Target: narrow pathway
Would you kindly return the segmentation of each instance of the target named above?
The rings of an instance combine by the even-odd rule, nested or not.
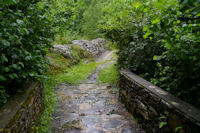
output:
[[[118,100],[118,91],[109,86],[109,84],[97,84],[98,80],[97,77],[100,70],[107,65],[113,62],[112,59],[110,62],[100,65],[96,71],[88,77],[88,80],[84,83],[80,84],[76,86],[72,86],[65,83],[60,84],[56,86],[55,90],[58,97],[59,103],[53,115],[52,125],[51,132],[54,133],[145,133],[141,131],[136,122]],[[114,51],[106,51],[103,55],[96,59],[97,62],[102,62],[108,60],[110,60],[113,56]]]

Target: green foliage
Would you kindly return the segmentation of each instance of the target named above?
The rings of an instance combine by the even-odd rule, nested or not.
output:
[[[90,5],[85,11],[83,15],[83,20],[84,22],[82,26],[82,31],[84,35],[84,36],[88,37],[89,40],[94,39],[98,37],[102,37],[98,31],[97,32],[98,21],[101,19],[102,15],[102,6],[101,1],[97,0],[93,0]]]
[[[116,64],[111,64],[103,68],[100,72],[98,76],[98,79],[100,83],[113,83],[119,80],[119,74]]]
[[[61,54],[51,52],[47,54],[47,59],[49,60],[50,70],[52,74],[58,73],[63,71],[61,70],[63,70],[73,64],[72,63],[69,59],[68,59],[62,56]]]
[[[167,125],[167,122],[160,122],[159,124],[159,128],[161,128],[166,125]]]
[[[171,0],[164,0],[154,1],[146,0],[142,1],[132,0],[120,0],[109,3],[104,12],[105,15],[104,20],[99,28],[108,38],[117,43],[120,50],[119,53],[119,64],[121,68],[127,68],[138,74],[142,74],[146,79],[150,80],[157,85],[169,91],[180,98],[199,107],[200,99],[199,87],[200,71],[200,49],[198,45],[200,41],[200,18],[199,11],[200,2],[196,1],[180,0],[181,1]]]
[[[107,1],[105,0],[78,0],[74,9],[75,11],[74,15],[71,18],[72,20],[70,24],[71,36],[73,36],[73,34],[77,34],[77,32],[79,36],[81,36],[86,39],[91,40],[98,37],[103,37],[103,34],[98,31],[98,25],[101,20],[102,16],[103,16],[102,11],[103,7],[106,5]]]
[[[0,19],[1,23],[0,36],[0,73],[0,85],[1,89],[6,91],[1,91],[0,94],[4,100],[0,100],[1,104],[5,102],[8,94],[10,95],[16,92],[20,85],[30,79],[34,79],[43,78],[42,74],[46,69],[46,65],[45,56],[47,51],[51,46],[51,41],[54,37],[55,33],[59,31],[63,28],[72,13],[72,9],[65,6],[71,7],[71,2],[66,1],[62,8],[57,4],[54,3],[57,1],[39,0],[5,0],[0,2]]]
[[[144,35],[143,30],[144,25],[145,27],[145,22],[141,22],[145,19],[141,16],[143,16],[143,13],[138,10],[138,8],[141,4],[139,2],[135,2],[132,0],[125,1],[119,0],[118,1],[114,1],[109,4],[105,9],[104,11],[105,17],[103,18],[105,22],[101,24],[100,30],[106,34],[106,37],[110,38],[112,41],[117,43],[118,45],[119,50],[118,55],[119,55],[118,62],[120,64],[120,68],[127,68],[139,74],[144,73],[148,77],[150,77],[154,75],[154,74],[156,63],[157,62],[153,61],[153,56],[156,55],[161,54],[163,49],[162,49],[160,45],[153,40],[148,39],[148,40],[143,38]]]
[[[1,106],[7,102],[8,94],[4,91],[6,90],[1,89],[3,90],[0,90],[0,106]]]
[[[117,44],[116,43],[108,42],[109,43],[105,43],[104,46],[107,50],[115,50],[113,49],[118,50]]]
[[[72,56],[72,59],[63,57],[62,55],[58,53],[50,52],[47,54],[47,58],[49,62],[51,73],[54,74],[60,73],[66,71],[64,70],[70,66],[74,65],[78,63],[83,59],[90,56],[89,55],[89,54],[80,47],[75,45],[71,45],[71,49],[69,50]]]
[[[61,34],[57,34],[57,36],[53,43],[54,45],[58,44],[56,45],[61,44],[63,45],[68,44],[72,44],[72,41],[75,40],[80,40],[84,38],[84,37],[79,35],[77,32],[66,31],[65,30],[61,36]]]
[[[44,109],[45,107],[44,111],[40,117],[39,121],[38,121],[37,125],[34,126],[33,129],[37,133],[47,133],[49,131],[50,125],[52,118],[52,113],[54,112],[56,103],[55,94],[53,89],[54,87],[58,82],[58,80],[55,80],[55,76],[53,75],[49,75],[46,77],[49,77],[45,80],[44,85],[44,94],[45,92],[44,101]]]

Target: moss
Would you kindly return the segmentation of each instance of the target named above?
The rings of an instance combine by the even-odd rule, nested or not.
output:
[[[77,55],[78,53],[79,57],[84,58],[89,57],[89,53],[81,48],[80,46],[75,45],[71,45],[72,49],[77,52]]]
[[[50,52],[47,54],[47,58],[49,59],[50,64],[49,68],[50,66],[50,70],[49,72],[53,73],[51,74],[55,74],[57,73],[64,72],[62,71],[69,67],[80,62],[80,60],[84,58],[89,57],[89,54],[80,47],[76,45],[71,45],[71,49],[69,49],[69,51],[72,55],[72,59],[65,58],[65,57],[58,53]]]
[[[23,111],[27,111],[27,109],[30,114],[29,106],[32,101],[32,97],[40,94],[39,93],[40,91],[38,90],[42,88],[39,87],[39,83],[36,87],[35,85],[35,88],[33,88],[26,90],[25,95],[24,95],[26,99],[25,100],[25,101],[19,108],[17,112],[13,118],[9,123],[7,127],[8,128],[12,127],[14,125],[18,125],[18,124],[21,120],[20,121],[22,114],[22,113],[26,113]],[[14,132],[19,132],[19,129],[16,127],[15,127],[11,130]],[[29,117],[33,117],[36,115],[29,115]],[[32,122],[33,121],[30,121],[30,126]],[[27,127],[30,128],[32,127]],[[19,93],[18,95],[20,95]]]
[[[57,81],[54,76],[54,74],[48,74],[47,77],[49,77],[45,80],[44,85],[44,94],[45,92],[44,99],[44,108],[45,108],[43,113],[41,115],[39,120],[35,126],[33,127],[34,131],[34,132],[39,133],[47,133],[49,129],[51,120],[51,116],[55,108],[56,103],[54,90],[53,89],[54,86],[56,85]]]

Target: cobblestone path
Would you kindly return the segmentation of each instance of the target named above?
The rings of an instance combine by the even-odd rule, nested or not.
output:
[[[88,80],[81,84],[74,86],[64,83],[60,84],[55,87],[55,91],[57,95],[58,99],[58,105],[55,112],[53,114],[51,133],[145,133],[140,129],[138,125],[134,119],[127,111],[123,106],[118,99],[118,90],[108,84],[99,84],[96,82],[98,73],[103,66],[102,64],[95,72],[88,77]],[[107,52],[105,56],[100,56],[106,59],[97,59],[98,61],[102,61],[107,60],[112,56],[111,52]]]

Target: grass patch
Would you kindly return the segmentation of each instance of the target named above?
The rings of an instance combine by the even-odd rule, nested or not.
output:
[[[71,67],[65,70],[65,73],[63,73],[56,75],[56,77],[55,78],[60,80],[62,82],[67,82],[73,84],[78,84],[82,82],[80,81],[86,80],[90,73],[91,74],[97,67],[98,63],[93,62],[88,64],[87,64],[82,61],[82,62],[77,65]]]
[[[51,52],[52,53],[48,53],[47,56],[48,60],[49,58],[50,68],[50,72],[54,74],[58,72],[62,72],[62,70],[63,70],[73,64],[72,63],[69,59],[68,59],[64,57],[60,54]]]
[[[56,104],[55,94],[53,88],[57,83],[57,79],[56,81],[53,75],[49,75],[47,79],[45,80],[44,85],[44,105],[45,107],[44,111],[41,116],[37,124],[38,125],[34,127],[36,133],[47,133],[49,131],[50,125],[52,118],[52,113],[54,112]]]
[[[112,42],[107,42],[109,43],[105,43],[104,46],[107,50],[118,50],[117,44]]]
[[[116,65],[115,64],[114,62],[113,64],[111,64],[103,68],[100,72],[98,76],[99,83],[116,83],[114,82],[118,81],[119,77],[119,73]]]

